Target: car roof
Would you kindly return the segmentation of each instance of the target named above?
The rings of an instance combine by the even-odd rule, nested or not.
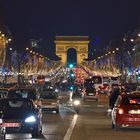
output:
[[[140,97],[140,91],[135,91],[133,92],[121,95],[123,97]]]
[[[23,90],[21,89],[25,90],[27,89],[28,90],[37,90],[33,87],[13,87],[8,90]]]

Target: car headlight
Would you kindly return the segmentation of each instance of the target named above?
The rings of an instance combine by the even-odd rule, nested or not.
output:
[[[74,103],[74,105],[79,105],[80,103],[80,101],[79,100],[75,100]]]
[[[0,117],[0,124],[2,124],[2,119]]]
[[[36,122],[36,120],[35,116],[29,116],[31,117],[27,117],[25,120],[26,123],[31,123]]]
[[[55,92],[58,92],[58,89],[55,89]]]

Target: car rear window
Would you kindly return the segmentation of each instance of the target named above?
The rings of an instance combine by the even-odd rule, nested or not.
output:
[[[140,97],[126,97],[122,99],[122,104],[125,105],[140,105]]]
[[[41,93],[40,96],[41,99],[57,99],[57,96],[55,94],[49,93]]]

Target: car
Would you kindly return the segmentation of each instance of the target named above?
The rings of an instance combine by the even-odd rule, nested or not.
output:
[[[138,90],[138,88],[140,85],[137,83],[123,83],[122,85],[125,89],[126,92],[130,92],[133,91]]]
[[[2,125],[3,121],[3,116],[1,111],[0,113],[0,140],[5,140],[5,129]]]
[[[85,87],[87,88],[85,89],[83,99],[84,101],[89,100],[94,100],[98,101],[98,94],[95,88],[90,86],[89,87]]]
[[[10,88],[8,92],[8,96],[7,97],[13,98],[17,97],[26,98],[33,100],[34,105],[37,107],[41,107],[41,101],[39,99],[39,93],[35,88],[31,87],[13,87],[15,88]]]
[[[41,135],[42,131],[42,120],[41,122],[42,115],[40,110],[36,108],[35,107],[32,101],[32,100],[25,98],[27,99],[21,98],[7,98],[5,99],[1,99],[0,102],[0,111],[2,112],[3,118],[2,126],[5,127],[5,136],[6,134],[21,133],[31,133],[32,137],[37,137]]]
[[[140,126],[140,93],[139,91],[136,91],[132,92],[128,94],[123,94],[119,95],[114,106],[111,114],[112,120],[112,128],[115,128],[117,130],[122,127],[139,126]]]
[[[0,88],[0,99],[7,98],[8,92],[8,88]]]
[[[55,91],[51,89],[50,89],[40,92],[40,96],[41,102],[42,108],[41,106],[42,110],[44,110],[56,111],[56,113],[59,113],[59,98],[57,93],[55,93]]]
[[[109,84],[105,83],[101,86],[99,86],[98,91],[98,93],[105,94],[107,94],[109,91]]]

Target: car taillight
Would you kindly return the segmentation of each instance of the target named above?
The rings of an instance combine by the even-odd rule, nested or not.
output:
[[[118,111],[119,114],[124,114],[124,110],[121,108],[119,108]]]

